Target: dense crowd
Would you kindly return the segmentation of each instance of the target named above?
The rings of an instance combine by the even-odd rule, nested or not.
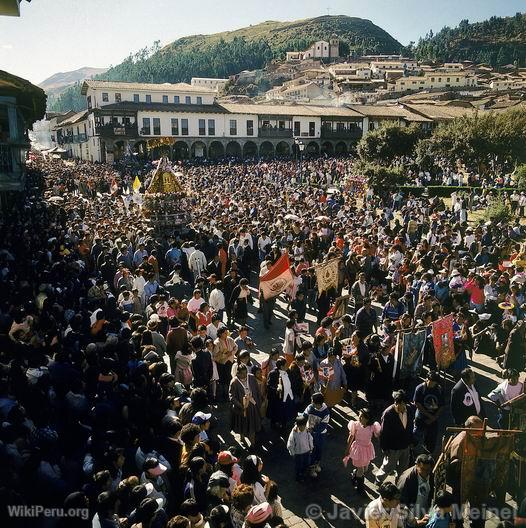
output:
[[[525,365],[526,255],[524,227],[518,221],[501,225],[467,222],[477,204],[461,195],[446,204],[442,199],[408,196],[399,191],[375,194],[352,174],[351,161],[323,158],[304,161],[301,173],[291,161],[191,164],[181,167],[191,224],[160,234],[141,197],[151,180],[150,167],[117,166],[36,158],[28,169],[28,194],[2,217],[0,244],[0,444],[2,505],[37,505],[80,509],[75,517],[42,520],[42,526],[80,527],[259,528],[284,525],[278,485],[265,474],[260,443],[266,435],[284,436],[298,482],[316,480],[323,470],[323,454],[334,408],[345,399],[358,417],[350,420],[347,446],[341,446],[345,465],[352,468],[352,485],[357,495],[364,494],[366,477],[376,482],[379,495],[365,510],[367,526],[443,526],[455,521],[450,511],[459,498],[453,482],[452,493],[434,490],[432,470],[445,414],[457,425],[477,428],[486,414],[484,395],[498,407],[498,428],[510,427],[506,402],[525,391],[519,376]],[[404,378],[393,376],[396,336],[421,328],[427,331],[422,370]],[[260,297],[257,279],[271,269],[285,251],[290,257],[293,282],[278,302],[286,307],[286,319],[276,318],[277,300]],[[447,373],[438,373],[429,324],[450,312],[454,317],[455,359]],[[479,393],[472,368],[474,352],[497,360],[504,372],[503,382],[487,395]],[[282,326],[283,345],[264,350],[265,361],[256,361],[252,304],[266,329]],[[319,293],[315,265],[339,258],[337,286]],[[228,446],[220,433],[225,412],[237,441]],[[371,478],[375,436],[385,457]],[[350,307],[338,314],[335,303],[344,298]],[[133,190],[137,172],[141,181],[140,193]],[[455,383],[450,395],[445,380]],[[474,527],[485,521],[472,519]]]

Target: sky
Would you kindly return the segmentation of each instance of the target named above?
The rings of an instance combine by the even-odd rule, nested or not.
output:
[[[0,68],[38,83],[55,73],[74,70],[84,66],[103,67],[118,64],[131,52],[150,45],[157,39],[166,44],[180,37],[201,33],[206,34],[235,29],[268,20],[293,20],[331,14],[341,14],[368,19],[388,32],[403,44],[417,40],[431,29],[436,32],[445,26],[456,26],[460,20],[480,21],[493,16],[510,16],[526,8],[526,0],[235,0],[205,0],[193,1],[171,0],[32,0],[31,4],[22,1],[20,18],[0,16]]]

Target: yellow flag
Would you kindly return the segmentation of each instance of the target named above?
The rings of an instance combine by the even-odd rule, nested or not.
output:
[[[132,186],[134,192],[138,192],[141,186],[141,183],[138,177],[139,176],[136,176]]]

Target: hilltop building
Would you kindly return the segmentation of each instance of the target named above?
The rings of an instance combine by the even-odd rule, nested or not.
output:
[[[287,52],[286,57],[287,62],[301,61],[313,59],[336,59],[340,57],[339,48],[340,42],[337,35],[332,35],[329,41],[315,41],[306,51],[293,51]]]

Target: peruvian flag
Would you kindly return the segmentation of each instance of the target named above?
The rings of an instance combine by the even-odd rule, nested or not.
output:
[[[262,293],[264,299],[269,299],[277,296],[293,283],[293,277],[290,268],[290,263],[287,252],[285,252],[265,275],[260,278],[260,286],[259,288]]]

